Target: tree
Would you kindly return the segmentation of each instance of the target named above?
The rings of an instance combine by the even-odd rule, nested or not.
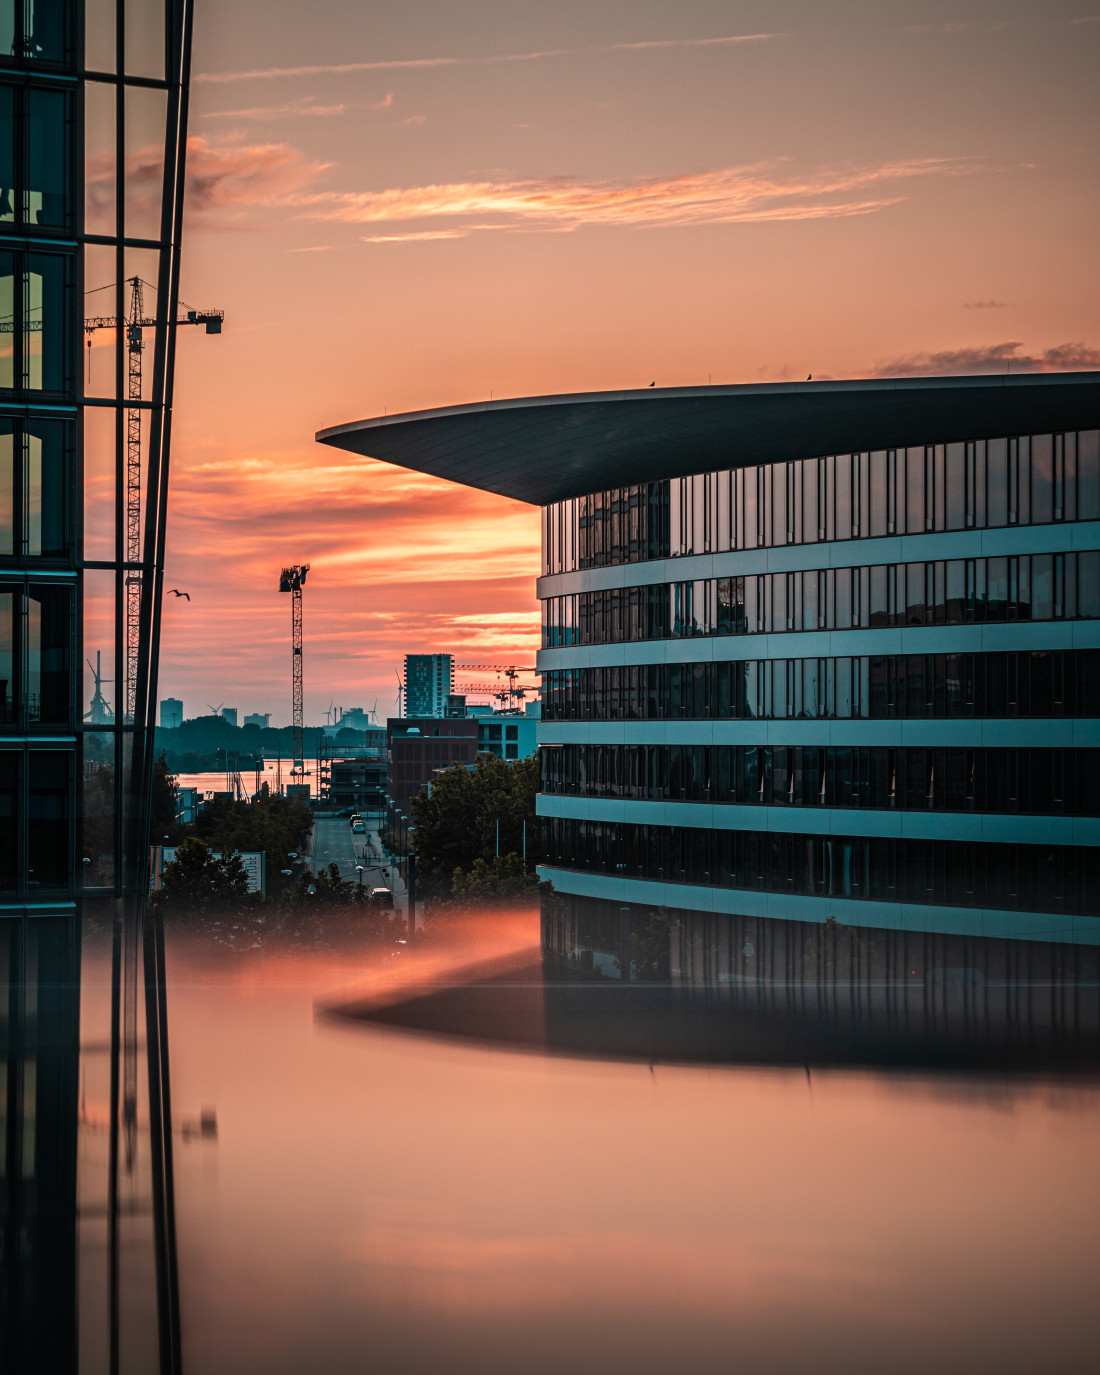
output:
[[[167,835],[170,841],[178,840],[184,832],[178,821],[178,790],[177,779],[169,771],[166,754],[163,750],[154,759],[152,779],[151,804],[151,838],[153,844],[160,844]]]
[[[517,899],[536,896],[540,887],[537,875],[532,872],[525,872],[521,858],[514,853],[494,858],[490,864],[479,856],[474,862],[469,875],[460,868],[455,869],[452,879],[452,894],[457,902],[481,905],[514,904]]]
[[[174,911],[203,912],[213,907],[240,907],[250,902],[248,875],[238,854],[230,852],[217,855],[197,837],[186,837],[179,847],[174,860],[163,866],[161,878],[162,886],[153,901]]]
[[[481,757],[473,771],[458,765],[437,774],[429,796],[424,791],[412,800],[418,891],[423,898],[444,897],[452,892],[456,869],[470,876],[478,859],[491,866],[497,858],[497,824],[499,820],[499,855],[521,857],[526,847],[526,870],[532,874],[541,857],[541,838],[534,807],[541,777],[538,755],[509,763],[494,756]]]
[[[265,852],[269,887],[278,873],[292,867],[290,853],[300,854],[312,825],[312,816],[308,803],[299,798],[292,801],[280,795],[262,793],[250,804],[226,798],[216,799],[197,815],[194,833],[214,850],[228,852],[233,850],[245,852],[261,851]]]

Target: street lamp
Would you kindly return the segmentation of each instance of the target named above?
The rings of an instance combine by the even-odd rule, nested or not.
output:
[[[359,877],[358,881],[359,885],[359,901],[362,902],[363,888],[363,883],[364,865],[358,865],[356,866]]]

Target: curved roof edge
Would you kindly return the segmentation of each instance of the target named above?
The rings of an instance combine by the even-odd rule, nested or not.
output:
[[[326,428],[315,435],[318,442],[537,505],[605,488],[719,469],[828,454],[1100,426],[1100,372],[897,378],[616,391],[512,398],[371,418]]]

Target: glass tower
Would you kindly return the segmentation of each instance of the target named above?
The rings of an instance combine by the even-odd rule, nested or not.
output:
[[[104,1303],[105,1368],[119,1368],[119,1179],[138,1131],[138,1041],[148,1046],[147,1155],[157,1273],[161,1368],[170,1368],[176,1346],[170,1164],[156,933],[143,929],[158,636],[178,282],[191,8],[178,0],[0,0],[0,953],[4,1050],[2,1211],[4,1278],[0,1309],[8,1368],[76,1369],[77,1351],[75,1274],[78,1104],[100,1097],[109,1130],[99,1177],[105,1209],[99,1301]],[[106,934],[107,999],[100,1028],[105,1054],[83,1066],[79,1043],[82,940],[89,930]]]

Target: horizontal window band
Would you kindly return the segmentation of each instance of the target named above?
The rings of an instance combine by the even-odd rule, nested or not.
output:
[[[883,840],[1010,845],[1065,845],[1084,848],[1100,846],[1100,819],[1092,817],[1041,816],[1017,814],[923,812],[857,809],[853,807],[759,806],[714,803],[626,801],[539,794],[537,812],[540,819],[559,819],[579,823],[663,826],[695,832],[711,831],[725,835],[750,831],[769,836],[786,836],[795,826],[805,836],[826,840],[837,839]]]
[[[1100,546],[1100,521],[1088,520],[981,529],[870,537],[853,540],[690,555],[542,576],[536,582],[536,597],[543,601],[555,596],[614,590],[637,586],[735,576],[756,576],[859,566],[1060,552]]]
[[[673,914],[677,911],[695,912],[705,917],[769,918],[820,924],[832,917],[840,925],[906,932],[980,936],[1005,939],[1093,945],[1100,944],[1100,921],[1091,916],[1024,912],[1001,909],[936,906],[910,902],[895,902],[725,889],[590,874],[540,865],[537,870],[541,879],[549,880],[560,898],[593,899],[628,905],[642,913],[665,905]]]
[[[1059,839],[1030,843],[1004,843],[923,837],[762,829],[721,829],[664,823],[545,816],[541,817],[544,864],[595,878],[633,878],[676,884],[693,884],[732,891],[967,907],[1087,915],[1100,913],[1100,846],[1068,844]]]

